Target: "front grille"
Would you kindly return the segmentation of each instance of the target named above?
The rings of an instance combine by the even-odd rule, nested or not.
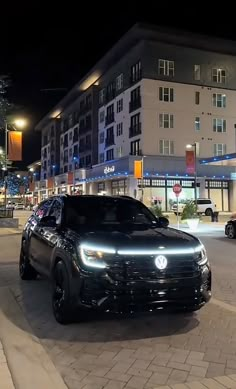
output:
[[[199,274],[199,270],[198,266],[191,255],[166,255],[168,262],[166,269],[160,270],[156,267],[155,262],[155,256],[135,256],[137,257],[129,256],[121,256],[118,258],[112,260],[112,265],[108,267],[108,273],[111,278],[118,281],[146,281],[166,279],[183,278],[188,278],[196,276]]]

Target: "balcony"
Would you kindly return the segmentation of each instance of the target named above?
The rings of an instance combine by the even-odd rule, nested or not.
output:
[[[114,112],[112,112],[106,116],[105,120],[105,124],[106,126],[114,122]]]
[[[141,96],[139,96],[135,99],[130,101],[129,106],[129,111],[130,113],[140,108],[141,106]]]
[[[133,151],[129,153],[129,155],[134,156],[142,156],[143,154],[141,149],[140,149]]]
[[[105,139],[105,146],[106,148],[111,146],[115,144],[114,139],[114,135],[110,136]]]
[[[91,131],[92,127],[92,123],[93,122],[89,121],[83,125],[82,124],[79,128],[79,134],[82,135],[89,131]]]
[[[79,142],[78,141],[78,134],[77,134],[73,136],[73,143]]]
[[[115,88],[111,90],[106,93],[106,102],[108,102],[114,99],[116,95],[116,91]]]
[[[91,143],[87,143],[86,145],[85,143],[85,151],[89,151],[93,148],[92,147]]]
[[[137,72],[130,77],[130,82],[132,85],[141,80],[142,78],[142,70],[141,70]]]
[[[135,136],[140,135],[142,131],[141,130],[141,123],[138,123],[138,124],[129,128],[129,138],[131,138]]]
[[[79,153],[85,152],[86,151],[86,147],[85,144],[80,144],[79,147]]]
[[[83,115],[90,111],[92,108],[92,102],[88,104],[85,104],[81,107],[79,111],[80,115]]]

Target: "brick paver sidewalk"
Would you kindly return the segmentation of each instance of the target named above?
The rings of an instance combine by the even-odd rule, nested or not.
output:
[[[11,374],[9,369],[3,347],[3,346],[0,340],[0,388],[3,389],[15,389],[12,379]]]

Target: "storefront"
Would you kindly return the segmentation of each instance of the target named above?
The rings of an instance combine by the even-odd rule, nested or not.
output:
[[[40,191],[37,187],[41,200],[49,196],[52,191],[56,194],[62,194],[66,193],[79,195],[83,194],[100,195],[127,195],[143,201],[148,206],[155,204],[159,205],[165,211],[170,211],[176,198],[173,192],[173,186],[178,183],[183,187],[179,199],[181,203],[194,198],[194,178],[186,173],[185,159],[180,157],[175,157],[169,158],[158,156],[152,156],[143,158],[144,163],[143,168],[143,179],[138,179],[134,178],[134,161],[142,157],[137,157],[129,156],[111,162],[93,166],[91,169],[80,169],[76,170],[73,180],[66,173],[55,177],[54,183],[54,187],[47,187],[47,182],[44,181],[40,183]],[[236,181],[232,179],[232,167],[228,166],[211,166],[207,164],[198,163],[197,190],[197,196],[201,198],[211,198],[216,205],[219,211],[231,211],[235,208],[234,204],[236,196]],[[235,191],[235,198],[231,196]]]
[[[172,158],[172,159],[161,157],[145,157],[143,179],[134,179],[134,161],[136,158],[131,156],[126,158],[122,158],[109,164],[104,164],[98,165],[87,171],[86,180],[86,193],[90,194],[111,195],[128,195],[143,201],[148,206],[158,204],[165,211],[170,211],[176,199],[173,189],[174,184],[179,184],[183,187],[179,198],[180,202],[186,202],[187,200],[194,199],[194,178],[186,174],[185,158]],[[216,168],[198,166],[197,189],[197,197],[206,198],[211,198],[216,205],[219,211],[230,211],[230,171],[226,169],[217,172],[222,175],[216,174]]]

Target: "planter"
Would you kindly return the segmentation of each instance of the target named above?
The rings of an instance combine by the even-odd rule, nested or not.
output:
[[[197,231],[198,226],[199,222],[199,219],[197,218],[193,218],[195,219],[187,219],[186,221],[188,226],[191,231]]]

